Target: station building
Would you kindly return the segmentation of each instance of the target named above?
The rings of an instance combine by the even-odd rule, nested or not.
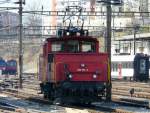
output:
[[[9,34],[11,38],[12,35],[16,35],[17,31],[17,27],[19,24],[19,15],[16,13],[5,11],[1,12],[0,13],[0,35],[1,33],[0,38],[5,38],[3,37],[8,38],[4,35],[7,35],[9,38]]]
[[[139,33],[141,34],[131,35],[123,36],[119,38],[117,38],[114,42],[113,40],[112,47],[112,54],[131,54],[131,55],[135,53],[140,53],[142,53],[140,52],[150,55],[150,33]],[[135,52],[134,51],[134,45],[135,47]],[[135,41],[135,46],[134,44]]]

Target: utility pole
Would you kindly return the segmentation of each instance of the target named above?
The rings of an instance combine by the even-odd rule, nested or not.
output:
[[[134,56],[136,52],[136,31],[134,27],[134,35],[133,39],[134,45],[133,44],[134,51],[133,49],[134,52]]]
[[[22,9],[22,2],[23,4],[22,0],[19,0],[19,88],[22,88],[22,77],[23,63],[23,57],[22,46],[22,42],[23,30],[22,17],[22,11],[23,7]]]
[[[107,26],[106,30],[107,29],[105,41],[105,47],[108,54],[108,80],[106,90],[106,100],[110,101],[111,99],[112,92],[111,91],[112,86],[111,79],[111,25],[112,11],[111,5],[120,5],[122,4],[122,0],[98,0],[97,2],[101,3],[105,3],[106,5],[107,13],[106,18],[107,18],[106,20]]]
[[[44,34],[44,30],[43,23],[44,25],[43,19],[44,21],[43,16],[43,8],[44,10],[43,6],[42,4],[42,10],[41,15],[42,13],[41,17],[42,15],[42,39]]]
[[[111,83],[111,21],[112,13],[111,4],[111,0],[107,0],[107,21],[106,19],[107,23],[107,31],[106,35],[107,33],[106,38],[108,38],[104,40],[106,40],[106,48],[108,55],[108,60],[109,58],[108,63],[110,72],[107,73],[110,74],[110,75],[108,75],[109,78],[108,79],[109,81],[107,85],[106,94],[106,98],[108,101],[111,100],[111,87],[112,87]]]

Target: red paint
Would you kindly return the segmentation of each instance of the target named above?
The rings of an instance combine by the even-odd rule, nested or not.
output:
[[[59,81],[65,80],[65,76],[64,71],[65,71],[63,67],[65,63],[66,65],[67,63],[69,72],[73,75],[72,81],[107,81],[107,55],[105,54],[87,54],[83,53],[79,54],[75,53],[73,54],[56,54],[55,56],[56,72],[57,80],[56,78],[57,83]],[[93,79],[93,74],[95,74],[97,69],[98,70],[101,72],[99,75],[97,75],[98,78],[97,79]],[[81,66],[80,66],[83,62],[86,66],[85,68],[81,68]],[[59,76],[60,75],[62,76]]]
[[[39,68],[44,70],[40,71],[42,72],[46,72],[45,74],[43,73],[42,77],[39,78],[45,78],[47,79],[41,81],[50,81],[55,83],[66,80],[67,78],[67,76],[65,74],[66,70],[64,67],[65,63],[67,66],[67,71],[69,71],[73,76],[74,77],[70,80],[73,81],[95,81],[106,82],[108,81],[107,74],[107,65],[108,55],[105,53],[100,53],[99,50],[99,43],[96,38],[93,38],[88,36],[84,37],[78,36],[66,36],[68,37],[60,38],[55,38],[57,37],[47,39],[46,42],[43,47],[43,64],[45,68]],[[80,52],[75,53],[59,52],[52,52],[51,49],[51,44],[54,42],[64,41],[65,43],[69,40],[78,40],[81,45],[81,42],[83,41],[87,41],[95,43],[95,52],[82,52],[81,46],[80,44]],[[48,68],[48,54],[53,54],[53,62],[50,63],[53,64],[51,68],[53,69],[49,70]],[[96,79],[93,78],[93,75],[96,74],[97,70],[99,72]],[[81,67],[81,64],[85,64],[85,67]]]

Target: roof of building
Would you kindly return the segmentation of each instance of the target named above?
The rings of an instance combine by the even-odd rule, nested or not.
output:
[[[144,33],[138,34],[138,32],[135,36],[135,40],[150,40],[150,33]],[[117,37],[115,41],[133,41],[134,39],[134,35],[128,35],[124,36],[118,38]]]

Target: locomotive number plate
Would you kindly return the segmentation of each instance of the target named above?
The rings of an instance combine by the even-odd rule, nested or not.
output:
[[[79,69],[81,68],[77,69],[78,72],[88,72],[88,69]]]

